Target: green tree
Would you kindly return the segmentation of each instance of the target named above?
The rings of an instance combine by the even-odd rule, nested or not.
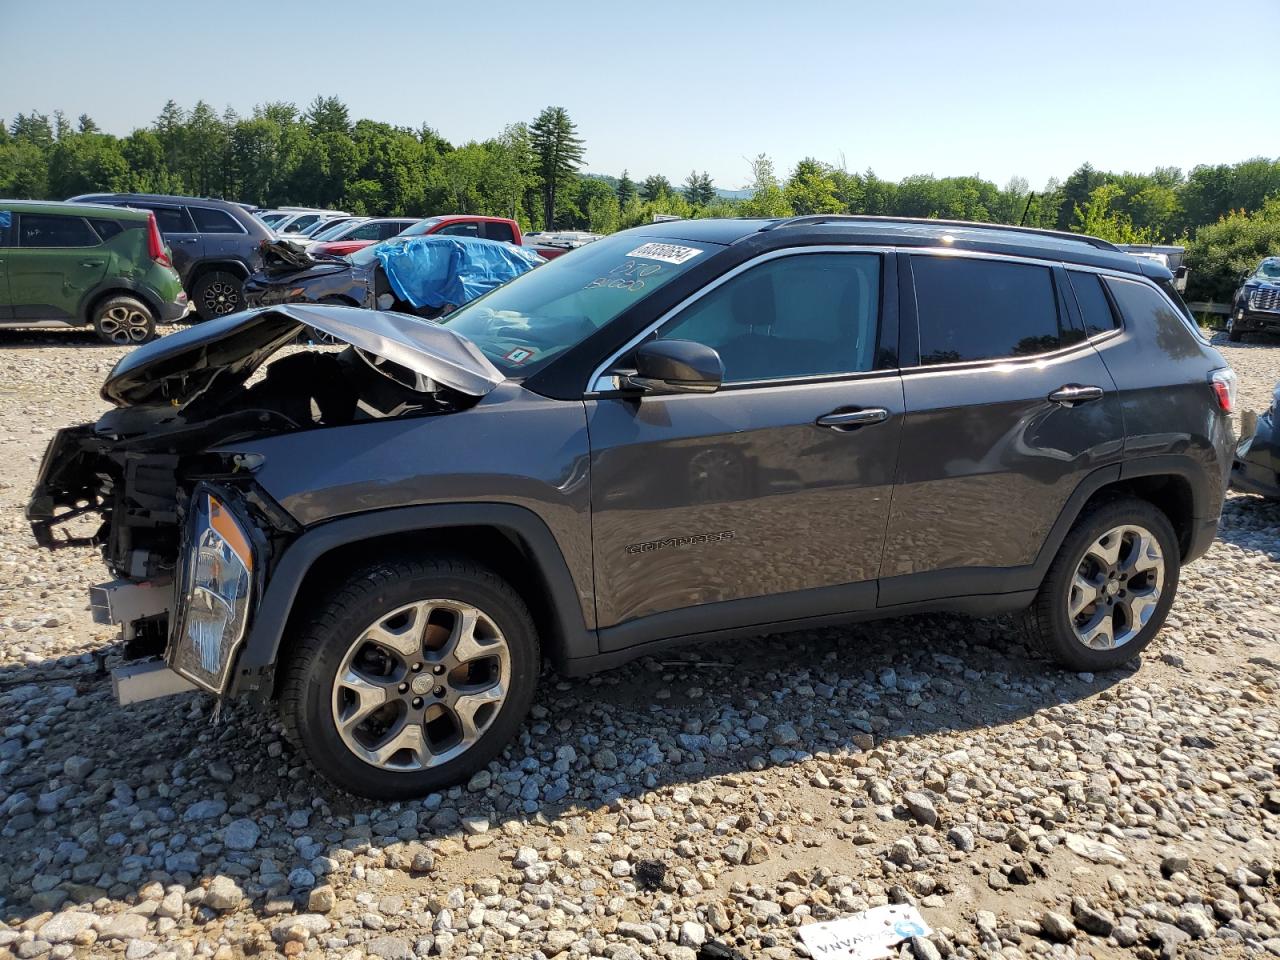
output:
[[[683,189],[685,198],[692,207],[703,207],[713,202],[717,195],[709,174],[705,170],[700,174],[695,170],[690,172]]]
[[[837,186],[827,167],[814,159],[806,158],[798,163],[783,192],[785,201],[797,215],[803,215],[845,212],[847,208],[837,195]]]
[[[776,176],[772,162],[765,154],[760,154],[751,162],[752,178],[749,188],[753,195],[741,205],[742,216],[750,217],[773,218],[790,216],[792,212]]]
[[[348,109],[337,96],[327,97],[316,95],[301,119],[311,127],[313,134],[339,133],[346,134],[350,132],[351,126]]]
[[[673,188],[670,182],[666,177],[659,175],[651,175],[644,180],[640,188],[640,195],[644,201],[655,201],[674,193]]]
[[[583,140],[577,135],[576,127],[563,107],[549,106],[541,112],[530,127],[530,144],[536,160],[536,171],[539,178],[543,207],[544,223],[549,229],[555,226],[558,205],[557,201],[563,187],[571,183],[584,158]]]
[[[620,207],[624,206],[637,198],[638,193],[636,185],[631,179],[627,170],[624,169],[618,182],[616,190],[616,196]]]
[[[1137,229],[1127,214],[1113,208],[1113,203],[1121,194],[1121,188],[1113,183],[1105,183],[1094,190],[1087,201],[1075,207],[1071,230],[1118,243],[1153,243],[1153,236],[1149,228]]]
[[[1187,293],[1189,299],[1228,302],[1244,274],[1253,270],[1262,257],[1280,252],[1280,196],[1268,198],[1256,212],[1232,211],[1215,223],[1200,227],[1187,245],[1186,264],[1190,270]]]

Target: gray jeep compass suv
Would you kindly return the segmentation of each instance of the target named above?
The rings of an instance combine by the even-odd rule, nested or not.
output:
[[[1167,617],[1182,565],[1202,555],[1214,537],[1232,454],[1233,373],[1191,322],[1164,268],[1089,237],[977,224],[847,217],[654,223],[599,240],[490,292],[436,323],[391,312],[293,304],[220,317],[131,352],[108,376],[102,395],[116,407],[96,423],[60,430],[47,452],[27,514],[42,545],[99,544],[115,579],[92,590],[95,618],[122,626],[126,664],[115,672],[122,702],[190,689],[278,702],[287,730],[321,772],[350,791],[379,798],[412,796],[464,780],[502,751],[527,714],[544,659],[569,676],[613,666],[670,644],[940,609],[983,614],[1023,610],[1029,638],[1072,670],[1111,669],[1140,653]],[[323,331],[337,346],[297,348],[305,327]]]

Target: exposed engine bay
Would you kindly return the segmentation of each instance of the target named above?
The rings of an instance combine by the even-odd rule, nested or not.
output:
[[[183,542],[192,516],[202,508],[234,518],[264,542],[243,547],[270,556],[274,539],[289,540],[301,528],[252,482],[255,455],[233,452],[236,442],[295,431],[318,430],[395,417],[440,415],[471,406],[504,378],[469,341],[419,318],[354,308],[292,305],[232,315],[183,330],[127,355],[108,376],[101,395],[117,406],[94,423],[60,429],[47,449],[27,512],[36,539],[43,547],[100,546],[115,577],[172,595],[191,545]],[[168,600],[161,609],[121,622],[130,656],[161,653],[168,634]],[[299,348],[299,336],[315,328],[347,346]],[[216,496],[194,496],[202,486],[215,490]]]

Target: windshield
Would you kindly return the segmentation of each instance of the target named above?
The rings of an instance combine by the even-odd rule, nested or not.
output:
[[[347,259],[357,266],[367,266],[373,263],[377,258],[377,248],[383,244],[408,236],[418,236],[427,234],[431,228],[440,222],[440,218],[428,218],[414,224],[402,231],[396,236],[353,252],[347,255]]]
[[[1254,278],[1268,280],[1280,280],[1280,258],[1268,258],[1260,263],[1254,275]]]
[[[353,219],[325,227],[314,233],[312,238],[318,241],[327,241],[336,239],[347,231],[360,225],[363,221],[359,219]]]
[[[471,302],[438,321],[471,340],[506,376],[525,377],[584,339],[691,267],[706,260],[718,245],[642,237],[623,233],[605,238],[547,263]]]

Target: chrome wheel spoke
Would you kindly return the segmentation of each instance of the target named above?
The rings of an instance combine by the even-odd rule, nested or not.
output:
[[[483,731],[477,726],[476,715],[487,704],[501,704],[507,695],[503,683],[495,682],[487,687],[473,691],[469,690],[460,693],[453,705],[453,710],[457,719],[462,743],[467,744],[473,743]]]
[[[1102,608],[1098,613],[1091,625],[1086,629],[1077,628],[1078,633],[1085,644],[1094,649],[1110,649],[1116,646],[1112,609]]]
[[[347,691],[355,696],[355,703],[350,705],[337,718],[340,730],[349,730],[357,726],[390,700],[394,689],[394,685],[375,682],[348,668],[338,679],[336,685],[340,691]]]
[[[1130,628],[1135,633],[1143,628],[1150,619],[1157,605],[1160,593],[1154,589],[1140,593],[1133,594],[1128,597],[1125,604],[1129,616]]]
[[[1118,528],[1097,539],[1090,549],[1089,554],[1097,559],[1104,568],[1114,567],[1118,561],[1123,542],[1122,530]]]
[[[367,629],[364,635],[366,640],[392,651],[409,661],[422,656],[423,630],[430,609],[421,603],[412,607],[398,610]],[[406,622],[398,626],[390,626],[396,621],[406,617]]]
[[[476,630],[479,623],[479,612],[473,607],[465,607],[456,611],[456,618],[452,634],[444,648],[440,651],[442,658],[456,664],[465,663],[487,655],[492,652],[476,637]]]
[[[1073,620],[1081,614],[1087,607],[1098,599],[1099,591],[1099,585],[1077,572],[1072,582],[1068,604],[1068,611]]]
[[[1130,551],[1124,562],[1120,567],[1121,571],[1130,575],[1155,570],[1162,567],[1163,559],[1158,544],[1153,536],[1144,530],[1134,532]]]
[[[397,728],[393,729],[379,744],[368,751],[372,759],[380,765],[388,765],[399,752],[408,751],[412,759],[410,764],[399,763],[394,765],[415,768],[428,766],[431,758],[431,752],[426,740],[424,729],[420,721],[407,719],[402,719]]]

